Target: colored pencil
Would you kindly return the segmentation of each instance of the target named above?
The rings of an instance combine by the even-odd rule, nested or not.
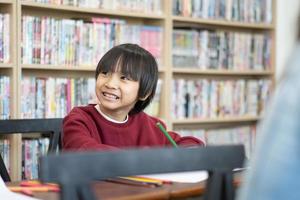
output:
[[[136,181],[128,179],[126,179],[119,177],[121,178],[111,178],[105,179],[105,181],[115,183],[128,185],[144,187],[148,187],[152,188],[160,186],[159,184],[146,182],[140,181]]]
[[[119,177],[123,179],[130,180],[140,182],[144,182],[146,183],[158,185],[162,185],[163,183],[163,182],[159,180],[155,180],[142,177],[130,176],[126,177]]]
[[[177,147],[177,144],[176,143],[169,134],[164,128],[160,122],[157,122],[156,124],[158,127],[163,133],[173,146],[173,147]]]

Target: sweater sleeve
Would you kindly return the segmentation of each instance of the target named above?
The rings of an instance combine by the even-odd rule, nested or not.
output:
[[[116,150],[120,148],[116,148],[118,147],[103,144],[95,139],[92,135],[91,130],[89,130],[88,126],[85,121],[89,119],[84,119],[84,116],[80,116],[79,114],[74,114],[70,113],[69,115],[64,118],[63,124],[63,128],[62,145],[64,150],[70,150],[74,151],[79,150],[79,151],[84,150]],[[100,140],[101,142],[101,137]]]
[[[187,147],[194,146],[205,146],[205,143],[201,140],[197,138],[190,136],[186,136],[182,137],[178,134],[172,131],[168,131],[168,132],[170,135],[179,146]]]

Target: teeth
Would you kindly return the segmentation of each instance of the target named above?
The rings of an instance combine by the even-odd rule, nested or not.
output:
[[[104,91],[103,95],[110,98],[118,99],[118,96],[117,96],[113,94],[105,93]]]

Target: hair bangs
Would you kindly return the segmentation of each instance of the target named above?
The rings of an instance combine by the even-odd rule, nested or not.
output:
[[[100,66],[99,67],[99,72],[114,72],[118,70],[118,62],[119,58],[115,59],[108,59],[102,62]]]
[[[117,64],[117,70],[119,70],[120,68],[120,72],[127,77],[135,81],[139,81],[141,78],[142,74],[142,70],[143,70],[141,65],[142,63],[142,59],[140,55],[136,55],[134,56],[130,55],[130,52],[126,52],[121,56],[119,58]]]

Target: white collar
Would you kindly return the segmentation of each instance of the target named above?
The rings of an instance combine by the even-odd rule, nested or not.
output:
[[[114,119],[113,119],[102,112],[99,105],[97,105],[99,104],[95,105],[96,110],[107,120],[114,123],[123,124],[127,122],[129,117],[128,118],[128,114],[126,117],[124,121],[118,121]]]

